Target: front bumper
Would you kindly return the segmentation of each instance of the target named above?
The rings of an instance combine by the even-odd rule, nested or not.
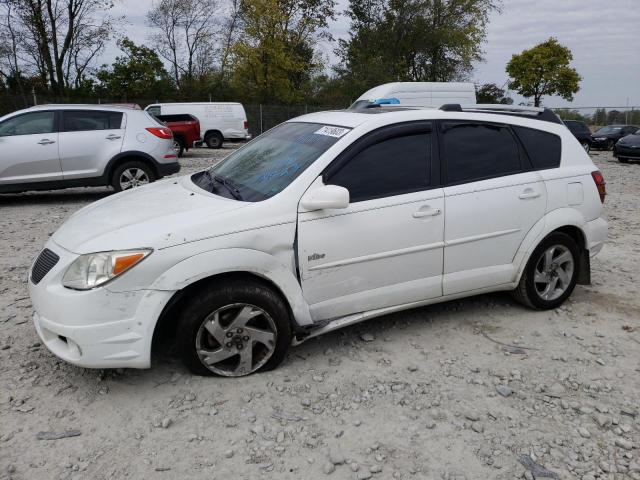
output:
[[[640,159],[640,147],[633,148],[629,146],[621,145],[617,144],[614,149],[614,156],[619,158]]]
[[[60,260],[37,285],[28,279],[30,297],[34,308],[33,321],[37,332],[45,346],[54,354],[69,363],[88,368],[148,368],[150,364],[152,338],[157,319],[174,292],[149,290],[140,290],[128,292],[115,292],[108,289],[109,285],[86,291],[73,291],[62,286],[61,281],[64,272],[77,255],[65,250],[50,240],[46,246],[60,256]]]

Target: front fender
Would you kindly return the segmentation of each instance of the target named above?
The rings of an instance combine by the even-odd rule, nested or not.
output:
[[[205,252],[188,258],[177,264],[162,274],[149,288],[153,290],[162,290],[175,291],[180,290],[200,280],[223,273],[244,272],[255,274],[274,284],[283,294],[291,309],[296,323],[300,326],[310,325],[312,321],[308,305],[303,296],[300,285],[292,272],[275,257],[262,251],[240,248],[229,248]]]
[[[578,228],[585,236],[585,227],[587,223],[584,217],[578,210],[571,208],[559,208],[548,213],[533,226],[526,236],[521,244],[519,249],[514,258],[513,264],[517,267],[515,282],[517,285],[531,255],[540,242],[550,233],[559,228],[567,226],[573,226]]]

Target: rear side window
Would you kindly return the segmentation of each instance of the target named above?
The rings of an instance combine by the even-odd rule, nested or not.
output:
[[[446,167],[447,184],[457,184],[519,173],[521,168],[518,144],[507,126],[467,122],[441,122],[442,144]]]
[[[84,111],[79,110],[75,111],[65,111],[63,115],[63,124],[62,131],[66,132],[85,131],[120,129],[122,123],[123,113],[119,112],[97,111],[90,110]]]
[[[351,202],[355,202],[413,192],[427,189],[431,182],[430,174],[431,166],[431,151],[432,133],[425,132],[395,137],[381,141],[367,147],[353,157],[329,179],[328,183],[345,187],[349,190]]]
[[[149,107],[145,110],[150,114],[155,116],[161,114],[161,107],[159,106],[152,106],[150,107]]]
[[[561,155],[561,139],[556,135],[551,133],[529,128],[513,126],[514,130],[524,146],[534,169],[537,170],[555,168],[560,167]]]

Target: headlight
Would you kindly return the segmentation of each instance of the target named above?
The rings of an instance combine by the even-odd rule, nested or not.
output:
[[[598,141],[604,141],[608,139],[605,137],[596,137],[595,140]]]
[[[88,290],[97,287],[122,274],[137,264],[152,252],[152,249],[142,249],[138,250],[133,250],[102,252],[82,255],[75,260],[67,269],[63,277],[62,283],[65,287],[78,290]]]

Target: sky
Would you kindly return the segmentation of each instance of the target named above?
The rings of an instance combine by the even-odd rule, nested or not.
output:
[[[554,36],[564,45],[572,50],[574,57],[573,65],[582,77],[581,88],[571,103],[559,97],[545,97],[542,102],[549,107],[623,107],[627,105],[640,107],[640,0],[503,0],[501,11],[492,13],[488,24],[486,41],[483,46],[484,61],[476,64],[470,80],[479,83],[495,83],[500,86],[506,86],[505,66],[512,55]],[[121,25],[120,33],[139,43],[147,42],[150,31],[145,24],[145,15],[154,0],[119,0],[111,13],[115,16],[123,16],[125,20]],[[349,23],[345,16],[340,14],[330,26],[330,31],[336,39],[348,37]],[[330,63],[337,61],[333,52],[334,45],[325,42],[318,46]],[[105,51],[102,62],[110,62],[118,53],[114,41]],[[337,0],[339,12],[345,11],[348,0]],[[509,92],[516,103],[525,100],[513,92]]]

